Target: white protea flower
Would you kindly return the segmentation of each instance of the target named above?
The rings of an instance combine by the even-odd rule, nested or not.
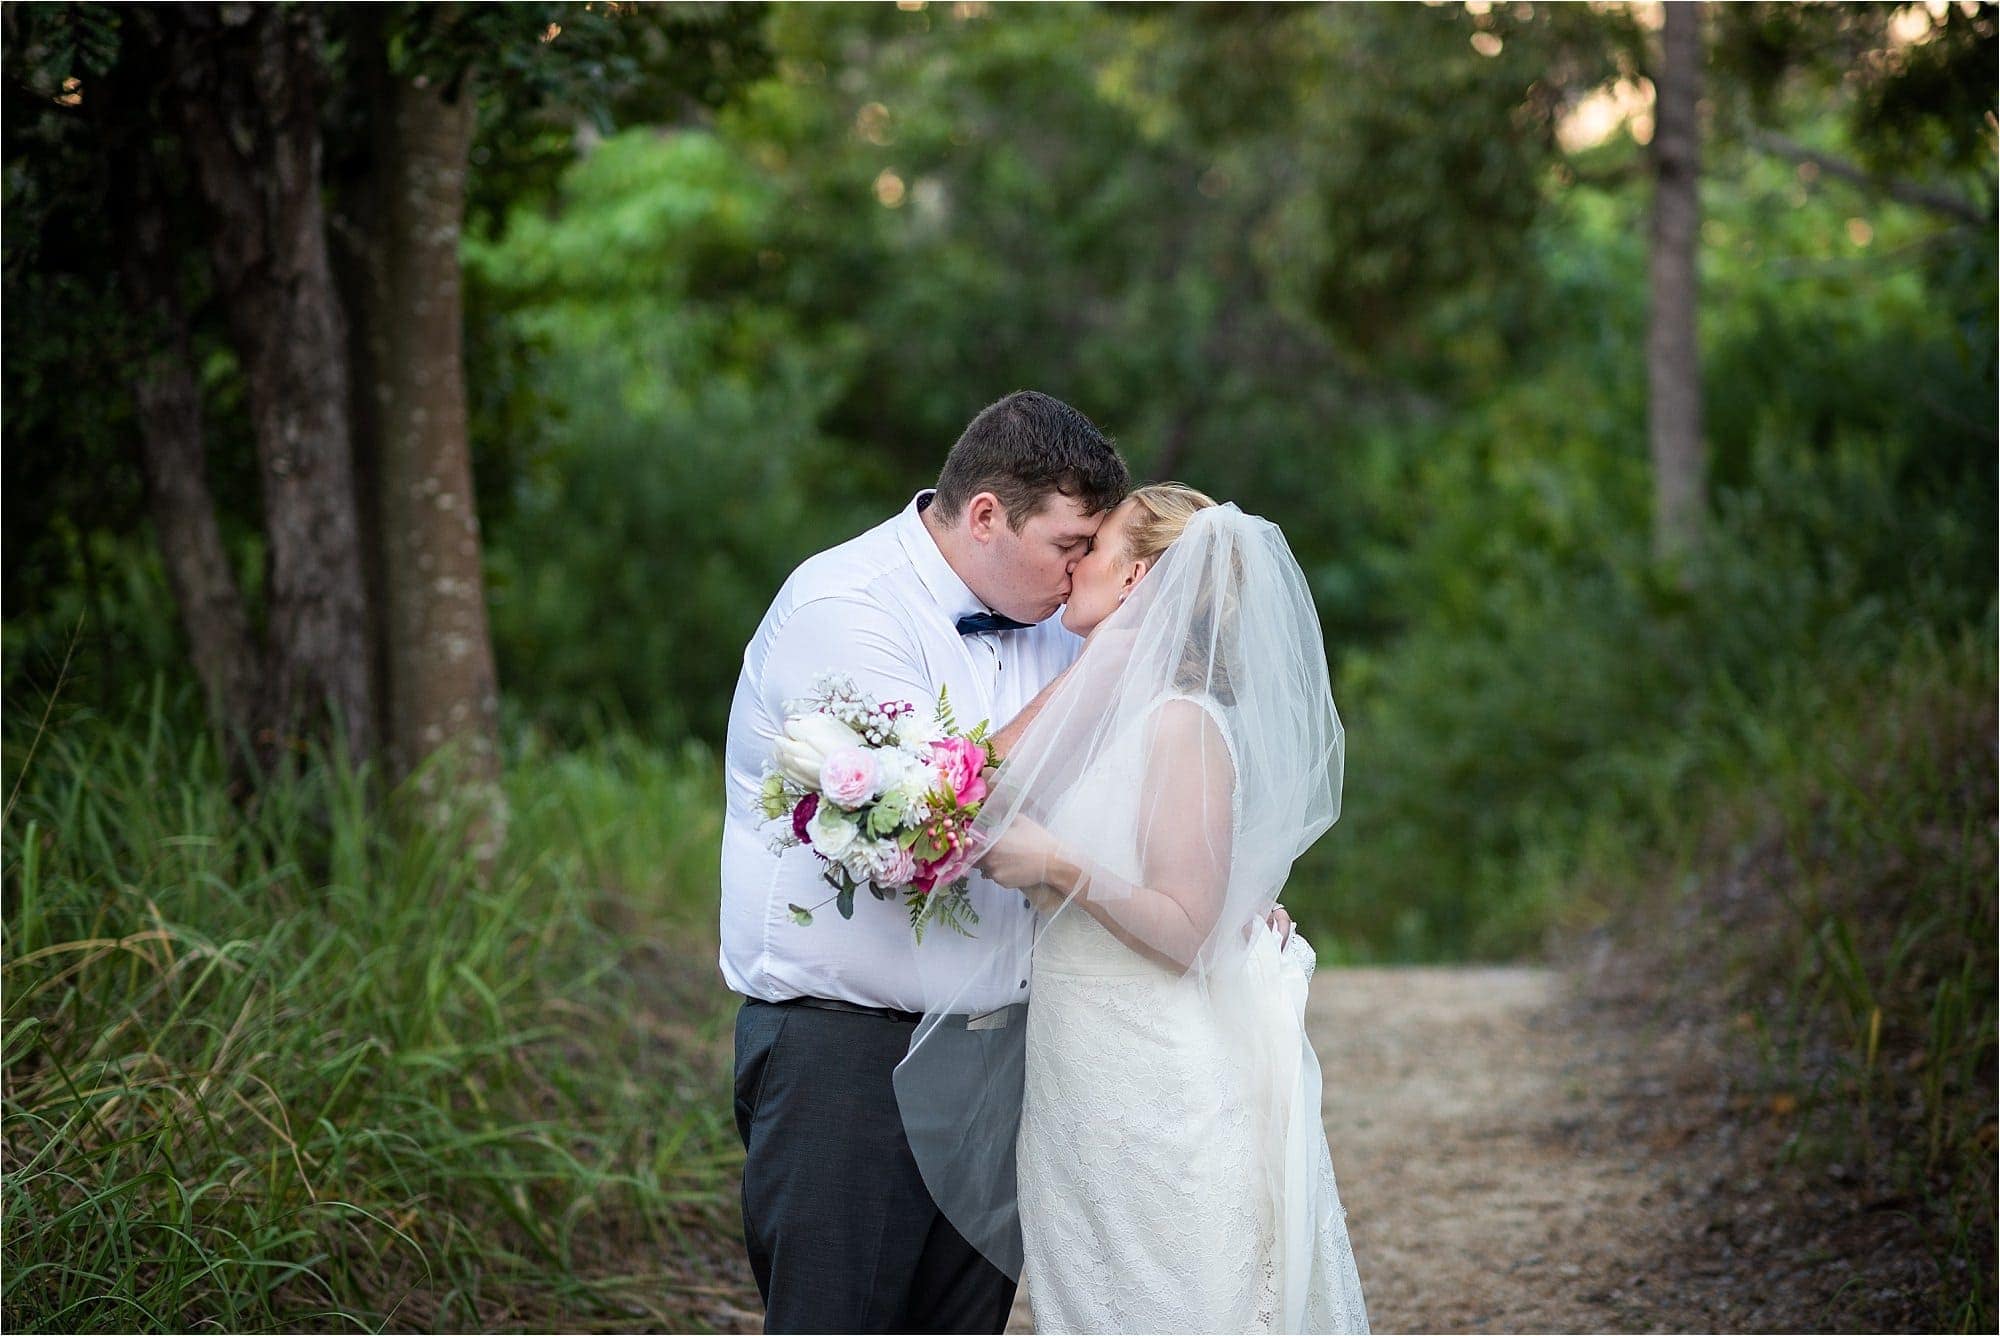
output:
[[[826,714],[812,713],[787,720],[774,749],[774,760],[779,770],[789,779],[811,792],[819,792],[821,769],[828,755],[843,748],[862,746],[860,736],[838,720]]]

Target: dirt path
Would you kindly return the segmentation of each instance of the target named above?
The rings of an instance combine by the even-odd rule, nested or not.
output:
[[[1613,962],[1564,971],[1537,967],[1443,967],[1323,970],[1314,980],[1307,1022],[1321,1061],[1327,1134],[1375,1332],[1908,1331],[1928,1274],[1920,1255],[1861,1271],[1855,1260],[1890,1256],[1902,1217],[1812,1185],[1810,1173],[1772,1170],[1784,1129],[1769,1116],[1770,1093],[1729,1078],[1713,1030],[1649,1001],[1651,985]],[[723,1316],[726,1329],[759,1330],[754,1292]],[[1007,1330],[1032,1332],[1031,1295],[1023,1293]]]
[[[1539,967],[1342,970],[1316,979],[1308,1019],[1322,1066],[1329,1141],[1375,1331],[1611,1331],[1628,1329],[1630,1302],[1649,1280],[1638,1262],[1657,1235],[1658,1212],[1648,1208],[1652,1179],[1639,1153],[1597,1150],[1616,1138],[1577,1135],[1608,1115],[1602,1101],[1621,1073],[1605,1072],[1565,1013],[1559,974]]]
[[[1315,977],[1308,1023],[1322,1064],[1325,1115],[1335,1168],[1375,1332],[1629,1330],[1628,1300],[1647,1283],[1636,1261],[1648,1238],[1647,1177],[1639,1161],[1583,1150],[1576,1134],[1600,1113],[1598,1065],[1562,1011],[1559,974],[1539,967],[1327,970]],[[1022,1296],[1009,1331],[1032,1331],[1028,1296]]]

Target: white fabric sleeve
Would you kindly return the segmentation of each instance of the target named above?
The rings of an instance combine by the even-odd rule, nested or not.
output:
[[[934,702],[937,688],[925,676],[919,654],[903,624],[879,603],[865,598],[841,595],[815,599],[797,607],[772,639],[762,680],[765,704],[773,720],[786,718],[786,702],[808,696],[819,673],[836,670],[851,677],[859,689],[879,701],[903,700],[921,707]]]

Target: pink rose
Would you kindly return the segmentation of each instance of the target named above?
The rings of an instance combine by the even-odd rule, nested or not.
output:
[[[821,790],[825,797],[842,807],[851,809],[862,805],[875,795],[879,780],[879,765],[871,753],[860,747],[842,747],[828,754],[822,763],[819,777]]]
[[[970,869],[973,860],[968,841],[955,848],[948,850],[942,858],[926,866],[926,872],[933,885],[948,885],[962,876]]]
[[[808,793],[794,809],[792,815],[792,827],[795,837],[805,844],[811,844],[807,828],[818,807],[819,795],[815,793]]]
[[[937,885],[948,885],[967,873],[975,861],[978,853],[970,824],[947,817],[938,825],[943,835],[944,852],[936,859],[918,863],[918,874],[912,883],[926,891]]]
[[[891,889],[912,883],[918,874],[918,865],[914,856],[906,849],[897,848],[875,880],[876,884],[886,889]]]
[[[985,747],[966,738],[945,738],[931,744],[931,758],[945,784],[961,806],[981,801],[987,796],[988,786],[982,775],[986,760]]]

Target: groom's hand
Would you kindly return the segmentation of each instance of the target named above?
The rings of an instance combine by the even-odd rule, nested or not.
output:
[[[1268,925],[1280,935],[1281,948],[1287,945],[1294,929],[1294,924],[1289,915],[1282,906],[1274,906],[1267,918]]]

